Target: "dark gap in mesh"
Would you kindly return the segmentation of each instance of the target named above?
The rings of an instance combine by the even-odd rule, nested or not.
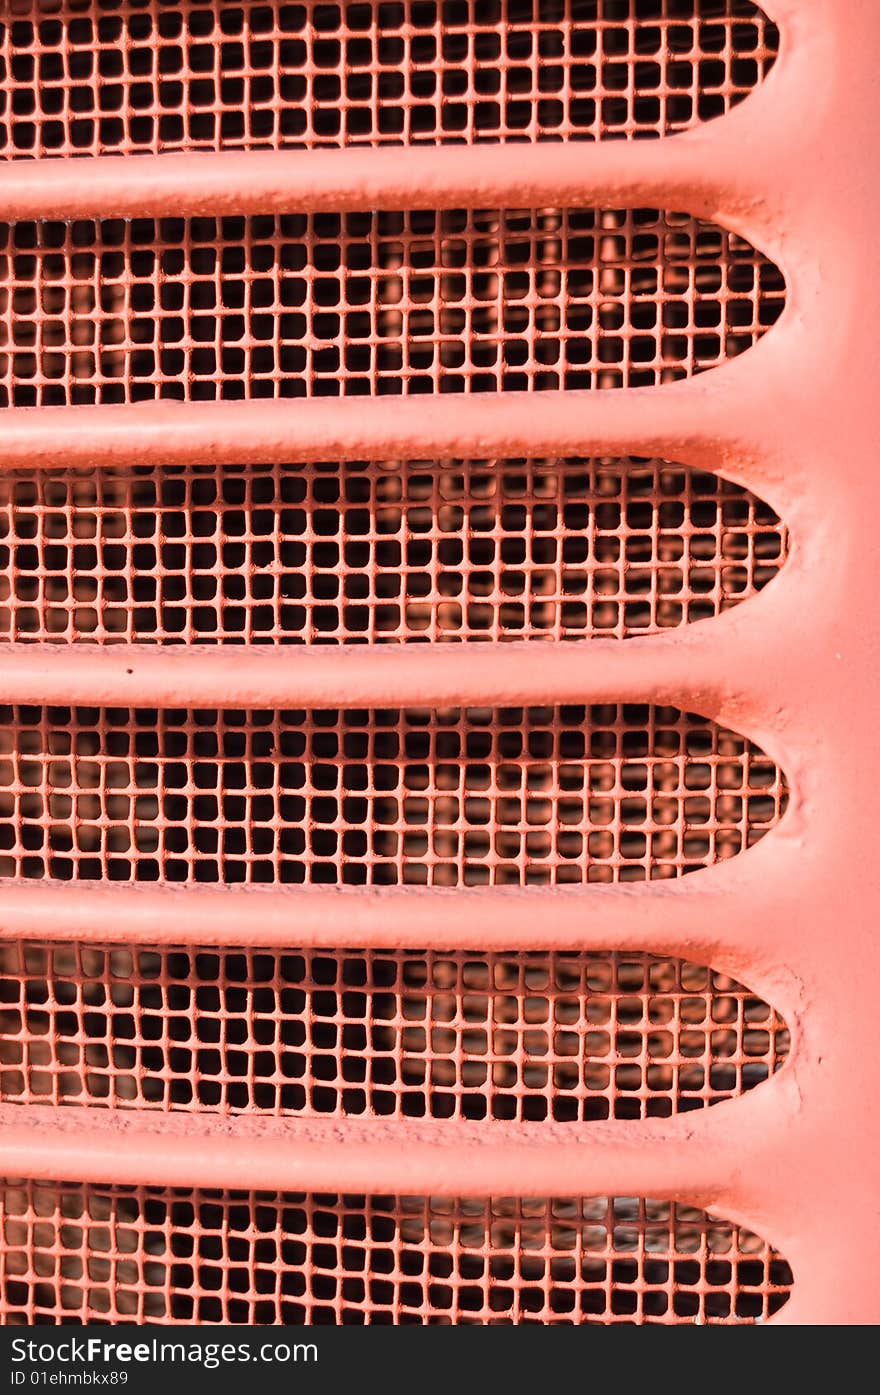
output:
[[[733,1098],[759,1085],[782,1065],[789,1051],[789,1030],[769,1004],[724,974],[685,961],[628,953],[340,950],[278,953],[265,949],[170,948],[33,942],[0,949],[0,1097],[6,1102],[205,1112],[571,1122],[670,1116]]]
[[[147,467],[5,472],[0,481],[0,636],[8,641],[268,644],[289,643],[335,644],[579,639],[593,635],[625,638],[716,616],[761,590],[777,574],[787,555],[788,537],[776,513],[752,493],[714,475],[645,460],[536,460],[339,462],[279,467]]]
[[[753,1233],[685,1204],[630,1197],[471,1199],[467,1198],[218,1192],[9,1181],[1,1194],[0,1221],[7,1250],[7,1278],[0,1300],[0,1320],[6,1325],[138,1321],[315,1325],[413,1324],[417,1325],[761,1322],[785,1305],[794,1281],[782,1255]]]
[[[739,236],[685,214],[638,210],[436,211],[21,223],[0,225],[0,406],[29,406],[179,400],[201,401],[633,387],[679,381],[746,351],[776,322],[785,304],[785,282],[780,270]]]
[[[785,778],[752,742],[701,717],[664,707],[606,705],[510,708],[245,711],[7,706],[0,709],[0,876],[64,881],[350,885],[553,885],[654,880],[682,876],[747,850],[779,822],[789,798]]]
[[[192,151],[658,138],[718,117],[742,102],[772,68],[780,46],[778,28],[749,0],[445,0],[392,3],[228,3],[224,0],[185,0],[172,6],[149,0],[13,0],[0,19],[0,159]]]

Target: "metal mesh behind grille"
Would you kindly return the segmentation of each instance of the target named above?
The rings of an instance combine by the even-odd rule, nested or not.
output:
[[[543,460],[351,463],[235,469],[207,466],[9,473],[0,478],[0,636],[8,640],[185,643],[338,643],[581,638],[592,634],[625,637],[716,615],[760,590],[783,566],[787,534],[773,510],[748,491],[710,474],[691,472],[660,461]]]
[[[776,1071],[789,1052],[788,1030],[769,1004],[723,974],[687,962],[635,954],[360,951],[277,953],[265,951],[25,943],[0,949],[0,1097],[5,1101],[210,1112],[566,1121],[667,1116],[741,1095]]]
[[[118,402],[512,391],[648,385],[685,378],[746,350],[780,317],[786,290],[780,270],[738,236],[684,214],[614,210],[357,213],[214,219],[0,223],[0,406]]]
[[[761,1321],[781,1307],[789,1296],[793,1276],[785,1259],[756,1235],[686,1205],[632,1198],[494,1200],[217,1192],[9,1182],[2,1196],[2,1225],[9,1251],[7,1281],[0,1299],[0,1321],[8,1324],[142,1321],[252,1324],[576,1324]]]
[[[774,763],[744,738],[700,717],[667,708],[608,705],[460,710],[173,711],[0,707],[0,876],[91,881],[499,885],[634,881],[682,875],[748,848],[778,822],[787,801],[786,781]]]
[[[778,49],[778,30],[750,0],[401,0],[396,3],[227,3],[222,0],[11,0],[0,24],[0,158],[196,150],[658,137],[718,116],[742,100],[772,66]]]

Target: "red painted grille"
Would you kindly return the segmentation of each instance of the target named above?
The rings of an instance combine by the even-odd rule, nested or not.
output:
[[[75,881],[465,886],[542,885],[640,881],[681,876],[749,848],[779,821],[788,797],[784,776],[753,743],[702,718],[667,708],[605,706],[444,710],[190,711],[123,709],[18,708],[2,710],[4,755],[0,760],[0,876]]]
[[[757,1236],[693,1208],[634,1198],[457,1200],[439,1198],[223,1193],[8,1183],[3,1194],[1,1223],[16,1252],[0,1311],[7,1323],[156,1321],[161,1322],[331,1324],[657,1323],[754,1321],[778,1311],[789,1295],[792,1274],[784,1260]]]
[[[0,1322],[300,1323],[869,1323],[877,1320],[875,1002],[877,873],[861,811],[877,783],[875,305],[877,7],[861,1],[731,0],[5,0],[0,12],[0,1172]]]
[[[327,214],[250,218],[151,219],[24,223],[0,225],[0,406],[387,395],[638,386],[682,379],[746,350],[778,319],[785,299],[780,270],[739,237],[688,216],[643,209],[634,211],[474,211]]]
[[[184,0],[170,7],[153,0],[11,0],[0,33],[0,151],[8,158],[226,149],[645,138],[678,131],[726,112],[755,88],[776,58],[779,32],[749,0],[468,0],[393,0],[389,3],[287,3],[283,0],[233,4],[218,0]]]
[[[0,1099],[17,1103],[88,1104],[131,1109],[445,1119],[582,1120],[664,1117],[735,1097],[767,1079],[785,1060],[790,1045],[786,1025],[765,1001],[728,977],[691,963],[635,954],[325,951],[279,954],[248,950],[25,944],[0,951]]]
[[[787,554],[787,533],[772,509],[749,492],[714,475],[683,470],[661,461],[543,460],[352,462],[239,469],[204,466],[76,471],[19,472],[0,478],[0,632],[9,640],[182,643],[373,643],[626,637],[717,615],[762,589],[779,571]]]

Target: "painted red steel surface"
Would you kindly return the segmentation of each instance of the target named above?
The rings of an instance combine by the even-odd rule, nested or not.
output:
[[[783,824],[747,854],[671,883],[579,888],[298,889],[3,886],[0,895],[3,936],[265,944],[470,947],[624,949],[679,955],[726,971],[772,1002],[794,1031],[788,1066],[749,1095],[694,1115],[587,1125],[186,1117],[12,1106],[0,1107],[0,1161],[5,1175],[168,1185],[463,1194],[632,1195],[686,1200],[757,1230],[792,1263],[795,1290],[777,1323],[865,1323],[880,1320],[880,1222],[876,1170],[880,1133],[875,1047],[880,871],[864,806],[880,780],[876,726],[880,652],[876,637],[878,442],[876,411],[876,74],[880,19],[874,0],[774,0],[765,7],[783,30],[782,54],[767,82],[730,116],[659,145],[198,155],[8,168],[0,174],[0,202],[8,218],[137,213],[561,203],[677,206],[739,232],[783,267],[789,295],[783,319],[749,354],[695,380],[654,389],[459,400],[160,405],[4,412],[3,465],[292,460],[559,453],[652,455],[724,473],[770,502],[792,533],[792,558],[767,591],[717,619],[653,637],[541,647],[537,663],[528,645],[298,651],[3,648],[2,698],[7,702],[313,704],[659,701],[699,712],[748,735],[787,772],[793,795]]]

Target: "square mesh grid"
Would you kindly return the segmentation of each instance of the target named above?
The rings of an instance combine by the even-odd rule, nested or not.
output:
[[[762,589],[784,564],[788,534],[769,505],[731,482],[653,460],[540,459],[536,460],[353,462],[255,468],[187,467],[7,472],[0,479],[0,637],[8,641],[202,643],[378,643],[534,639],[552,640],[647,633],[719,614]]]
[[[591,209],[318,214],[233,218],[0,223],[0,406],[433,393],[466,393],[649,385],[686,378],[747,350],[780,317],[786,288],[781,271],[740,237],[685,214]]]
[[[790,1045],[786,1025],[768,1003],[728,977],[693,963],[634,954],[561,952],[313,951],[280,954],[268,951],[25,943],[0,949],[0,1098],[5,1102],[244,1114],[254,1113],[524,1121],[662,1117],[736,1097],[761,1083],[784,1062]]]
[[[777,1311],[788,1299],[793,1279],[787,1262],[759,1236],[686,1205],[628,1197],[576,1199],[478,1199],[179,1191],[175,1190],[8,1182],[0,1200],[0,1222],[6,1243],[6,1281],[0,1293],[0,1321],[6,1325],[107,1322],[357,1325],[378,1324],[442,1325],[757,1322]]]
[[[750,0],[398,0],[392,3],[183,0],[7,0],[0,15],[0,159],[188,150],[649,138],[682,130],[725,112],[745,98],[771,68],[778,51],[778,30]]]
[[[459,886],[627,882],[679,876],[736,854],[755,843],[779,821],[787,801],[787,785],[777,766],[748,740],[705,719],[671,708],[603,705],[519,708],[244,711],[0,707],[0,876],[81,881],[279,883]]]

